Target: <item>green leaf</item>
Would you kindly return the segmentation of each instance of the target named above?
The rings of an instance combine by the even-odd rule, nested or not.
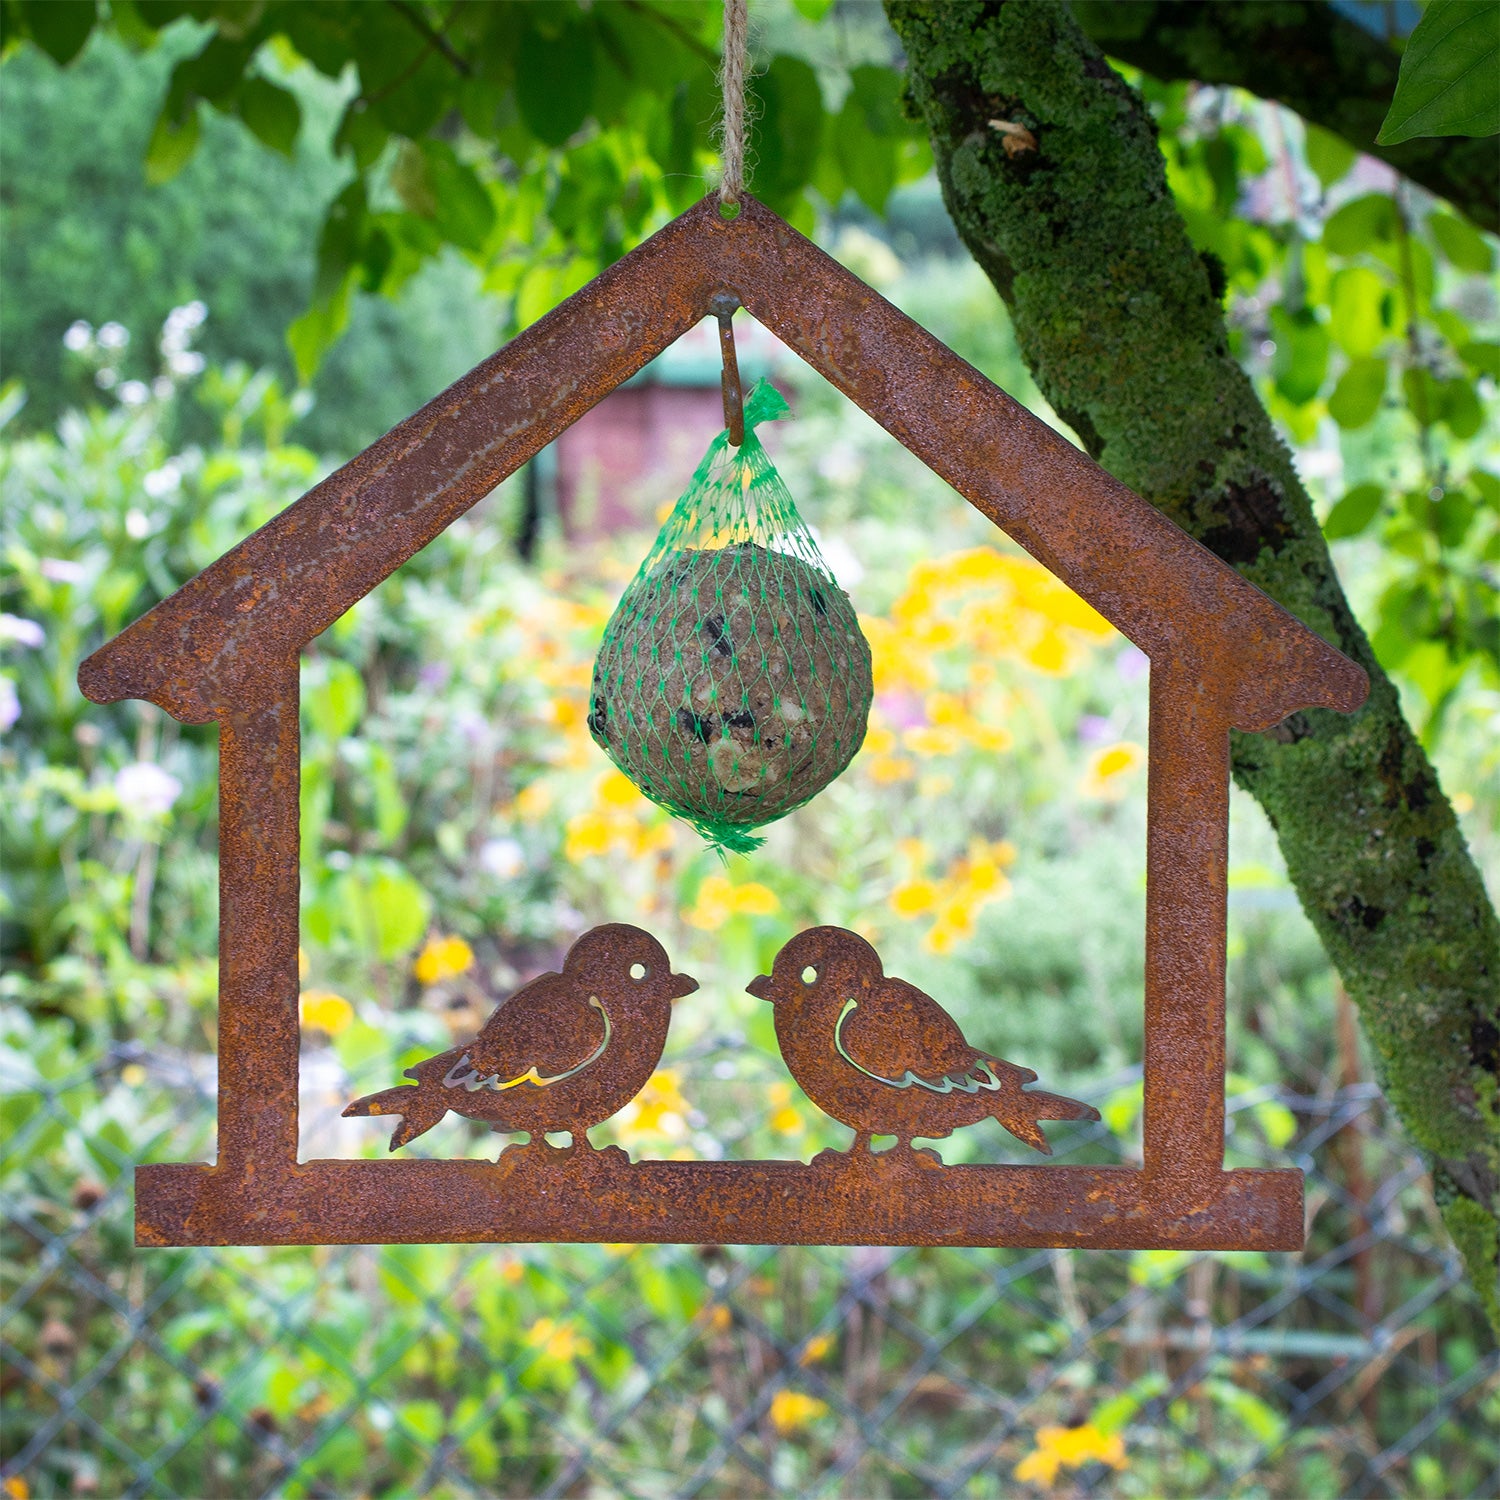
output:
[[[94,26],[97,14],[95,0],[25,0],[21,12],[25,27],[32,40],[59,65],[67,65],[81,52]]]
[[[1383,489],[1375,483],[1364,483],[1349,490],[1331,510],[1322,528],[1325,538],[1330,541],[1339,540],[1357,535],[1365,530],[1380,510],[1384,497]]]
[[[1285,399],[1296,405],[1306,404],[1317,395],[1326,374],[1330,345],[1328,329],[1309,308],[1303,308],[1291,313],[1281,305],[1271,309],[1271,321],[1277,348],[1272,363],[1272,373],[1276,389]]]
[[[1323,244],[1333,254],[1352,255],[1396,240],[1399,232],[1397,210],[1393,197],[1382,193],[1372,193],[1353,200],[1343,206],[1329,218],[1323,229]]]
[[[312,380],[324,356],[343,333],[348,323],[355,270],[347,271],[335,289],[328,295],[320,298],[287,327],[286,341],[297,371],[299,381],[305,385]]]
[[[522,119],[533,135],[547,146],[561,146],[583,125],[593,104],[595,60],[592,33],[582,24],[563,26],[556,36],[547,36],[533,26],[522,36],[517,57],[515,96]]]
[[[1500,384],[1500,343],[1485,341],[1472,341],[1464,344],[1457,351],[1461,359],[1478,374],[1486,375]]]
[[[1466,440],[1475,436],[1484,424],[1484,410],[1470,382],[1460,378],[1450,378],[1437,382],[1437,414],[1439,419],[1447,424],[1455,437]]]
[[[1432,507],[1432,525],[1443,548],[1456,548],[1462,545],[1476,511],[1473,501],[1459,489],[1448,489]]]
[[[293,155],[301,123],[301,109],[295,95],[259,76],[252,76],[243,83],[236,97],[237,113],[250,131],[267,146],[289,157]]]
[[[179,122],[175,121],[166,105],[158,117],[147,146],[144,162],[145,179],[150,185],[157,186],[169,180],[177,174],[192,156],[200,140],[200,126],[197,107],[193,104]]]
[[[1377,414],[1386,389],[1388,368],[1382,359],[1362,358],[1353,361],[1340,377],[1328,402],[1329,413],[1340,427],[1346,430],[1354,430],[1364,426]]]
[[[334,140],[335,150],[350,153],[358,170],[365,171],[377,161],[389,138],[389,132],[360,99],[354,99],[347,107],[340,121]]]
[[[329,740],[338,740],[350,733],[362,717],[365,707],[365,689],[360,675],[351,664],[339,658],[325,656],[310,664],[305,672],[302,700],[304,716],[314,732]]]
[[[812,175],[821,146],[824,117],[821,91],[814,68],[802,59],[783,54],[774,57],[765,73],[754,80],[753,89],[760,105],[752,135],[750,186],[756,195],[779,212],[787,212]]]
[[[1500,4],[1495,0],[1431,0],[1409,39],[1402,57],[1394,99],[1376,140],[1381,144],[1395,144],[1418,136],[1487,136],[1500,133]]]
[[[1357,358],[1373,353],[1391,331],[1389,324],[1393,303],[1390,286],[1378,272],[1362,266],[1342,268],[1331,277],[1329,292],[1329,329],[1333,339],[1350,357]]]
[[[460,159],[447,142],[430,138],[421,142],[421,155],[425,161],[427,181],[434,203],[433,217],[439,231],[446,240],[462,249],[477,253],[483,250],[495,225],[496,213],[490,194],[472,168]]]
[[[898,153],[903,139],[909,132],[900,108],[901,78],[892,69],[866,65],[851,71],[851,90],[832,128],[833,153],[844,181],[875,214],[883,213],[889,194],[898,181]]]
[[[821,21],[833,7],[834,0],[793,0],[796,9],[802,16],[811,21],[816,22]]]
[[[1484,236],[1466,220],[1451,214],[1436,212],[1428,218],[1428,224],[1444,255],[1456,269],[1474,274],[1489,274],[1494,264],[1493,251]]]
[[[1325,190],[1345,176],[1358,156],[1357,150],[1341,137],[1314,125],[1308,125],[1306,129],[1305,152],[1308,164]]]

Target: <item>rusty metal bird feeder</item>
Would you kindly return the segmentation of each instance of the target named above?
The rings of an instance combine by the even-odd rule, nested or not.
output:
[[[1356,710],[1368,691],[1363,672],[764,206],[745,196],[732,220],[710,198],[691,208],[83,662],[79,685],[94,702],[147,699],[186,723],[217,722],[220,734],[220,987],[218,1021],[218,1149],[214,1164],[145,1165],[136,1171],[137,1242],[143,1245],[558,1241],[1300,1249],[1304,1237],[1300,1171],[1224,1169],[1226,875],[1230,730],[1264,731],[1306,707]],[[940,1165],[916,1151],[826,1153],[815,1161],[630,1161],[618,1152],[524,1148],[481,1160],[298,1160],[298,928],[299,654],[309,642],[580,416],[707,315],[726,317],[741,305],[1137,645],[1151,659],[1143,1166]],[[966,1050],[954,1027],[902,992],[947,1070],[911,1095],[1020,1086],[1030,1072]],[[875,1084],[904,1088],[908,1079],[881,1061],[879,1012],[831,1022],[825,1052]],[[1038,1137],[1034,1118],[1082,1117],[1088,1108],[1051,1095],[1019,1094],[1031,1116],[996,1117]],[[480,1040],[434,1076],[477,1087],[486,1066]],[[848,1079],[826,1096],[860,1130],[859,1093]],[[581,1030],[598,1056],[607,1025]],[[825,963],[854,962],[835,942]],[[585,997],[609,1019],[596,983]]]

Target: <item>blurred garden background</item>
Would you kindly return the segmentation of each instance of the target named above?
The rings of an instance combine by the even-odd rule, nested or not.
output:
[[[132,5],[77,45],[41,27],[0,66],[5,379],[0,391],[0,743],[4,1495],[9,1496],[795,1495],[1484,1496],[1500,1493],[1500,1362],[1417,1155],[1382,1101],[1354,1012],[1293,894],[1265,815],[1235,794],[1230,868],[1230,1162],[1305,1168],[1309,1243],[1303,1255],[571,1246],[135,1251],[131,1167],[212,1154],[216,968],[216,736],[141,704],[87,705],[73,680],[81,659],[704,190],[711,155],[580,118],[554,143],[526,110],[547,191],[483,169],[462,119],[421,161],[470,221],[443,224],[406,141],[385,143],[387,276],[330,277],[326,211],[349,198],[349,75],[329,77],[312,41],[255,40],[256,89],[158,114],[176,64],[198,57],[225,8]],[[864,749],[841,781],[727,864],[635,791],[588,739],[586,692],[602,625],[713,430],[700,402],[679,408],[694,436],[655,467],[544,457],[507,482],[316,641],[303,661],[303,1157],[384,1153],[389,1122],[339,1119],[341,1105],[477,1028],[499,1001],[600,920],[646,925],[702,988],[678,1006],[662,1070],[598,1136],[640,1155],[803,1157],[848,1138],[791,1084],[748,982],[793,932],[826,921],[864,932],[896,972],[938,995],[971,1037],[1101,1108],[1100,1124],[1052,1130],[1059,1159],[1130,1162],[1139,1153],[1147,660],[840,396],[768,341],[755,346],[794,406],[767,441],[873,644],[877,703]],[[1180,211],[1224,272],[1230,335],[1312,490],[1344,584],[1428,749],[1492,892],[1500,891],[1500,315],[1494,239],[1390,169],[1284,109],[1232,88],[1160,83],[1126,70],[1148,99]],[[1070,438],[1029,377],[1000,299],[953,234],[922,139],[902,131],[878,165],[847,144],[833,169],[786,189],[785,211],[843,262]],[[766,2],[753,8],[769,78],[812,80],[833,132],[900,59],[878,8]],[[413,1151],[492,1155],[504,1142],[452,1116]],[[627,220],[614,246],[584,230],[602,161]],[[1014,1144],[996,1125],[942,1143],[947,1161],[1009,1158]],[[668,353],[642,386],[703,389],[692,358]],[[699,48],[717,44],[712,6],[664,8]]]

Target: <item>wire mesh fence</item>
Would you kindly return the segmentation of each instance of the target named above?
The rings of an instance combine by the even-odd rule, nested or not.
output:
[[[422,1246],[143,1251],[131,1246],[130,1168],[139,1160],[204,1156],[212,1119],[212,1065],[120,1048],[85,1064],[62,1034],[44,1029],[5,1057],[4,1486],[14,1496],[991,1496],[1021,1494],[1347,1496],[1500,1494],[1500,1365],[1433,1208],[1421,1163],[1395,1131],[1374,1086],[1359,1084],[1304,1098],[1261,1088],[1230,1100],[1230,1161],[1301,1165],[1307,1173],[1308,1249],[1300,1255],[667,1246]],[[705,1035],[682,1049],[618,1133],[637,1152],[805,1153],[824,1143],[733,1037]],[[1058,1159],[1129,1161],[1140,1079],[1126,1074],[1092,1091],[1104,1120],[1055,1135]],[[305,1147],[335,1152],[370,1149],[331,1108],[350,1084],[312,1050],[304,1062]],[[466,1149],[494,1151],[494,1138],[473,1134]]]

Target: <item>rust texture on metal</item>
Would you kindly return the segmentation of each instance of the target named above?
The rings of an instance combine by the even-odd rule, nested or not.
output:
[[[744,419],[743,392],[734,339],[732,318],[739,305],[737,299],[722,294],[712,299],[712,310],[718,322],[722,364],[721,382],[725,422],[731,446],[739,447],[744,441]]]
[[[416,1087],[399,1085],[350,1103],[344,1116],[400,1115],[402,1119],[390,1142],[393,1151],[430,1129],[450,1111],[490,1124],[497,1131],[525,1135],[525,1146],[547,1152],[546,1133],[570,1133],[573,1149],[593,1149],[586,1132],[616,1114],[644,1088],[663,1055],[674,1001],[699,988],[690,976],[673,973],[666,952],[652,936],[633,926],[612,923],[584,933],[570,949],[561,972],[540,975],[500,1005],[472,1043],[426,1059],[405,1071]]]
[[[1357,709],[1368,690],[1362,671],[762,205],[747,197],[729,221],[711,198],[695,206],[322,483],[83,663],[79,685],[95,702],[144,697],[187,722],[219,721],[221,736],[219,1149],[216,1164],[143,1167],[137,1174],[137,1235],[142,1244],[555,1240],[1293,1248],[1302,1242],[1300,1172],[1224,1170],[1224,949],[1230,728],[1264,731],[1300,708]],[[479,499],[690,327],[732,303],[743,306],[1151,657],[1144,1117],[1142,1168],[936,1164],[909,1148],[910,1135],[992,1114],[1021,1138],[1076,1102],[1034,1092],[967,1044],[928,996],[881,976],[877,957],[827,928],[792,940],[826,947],[825,969],[863,970],[881,997],[839,1015],[821,1036],[823,1007],[767,975],[762,986],[811,1028],[783,1050],[808,1092],[861,1134],[886,1121],[908,1148],[799,1162],[628,1162],[615,1152],[508,1150],[496,1161],[297,1161],[297,667],[302,648]],[[528,1065],[580,1120],[612,1103],[615,1048],[651,1051],[651,1024],[633,1019],[584,1070],[568,1048],[537,1050]],[[487,1081],[525,1059],[483,1036],[441,1076],[466,1079],[464,1111],[527,1132]],[[604,1041],[603,1015],[589,1007],[570,1038],[589,1054]],[[602,980],[588,991],[609,1010]],[[433,1088],[420,1066],[414,1094]]]

